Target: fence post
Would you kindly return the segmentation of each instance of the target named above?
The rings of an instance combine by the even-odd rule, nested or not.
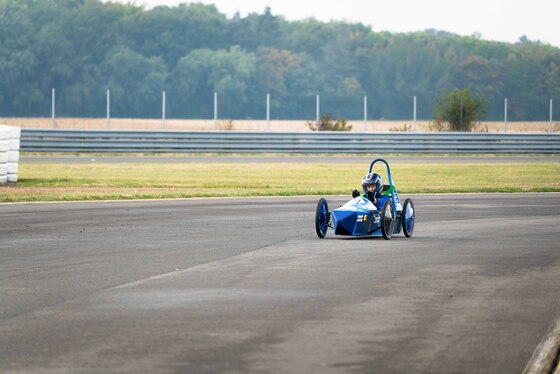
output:
[[[509,132],[508,131],[508,120],[507,115],[508,109],[507,98],[505,98],[504,107],[504,125],[505,133]]]
[[[549,133],[553,132],[552,131],[552,127],[553,109],[553,101],[554,100],[550,99],[549,116]]]
[[[364,124],[365,132],[369,131],[368,130],[368,125],[367,118],[368,120],[367,111],[367,96],[364,96]]]
[[[107,125],[107,129],[110,129],[110,91],[111,90],[107,89],[106,94],[106,107]]]
[[[316,96],[316,121],[317,131],[319,131],[320,121],[320,97],[318,93]]]
[[[464,101],[460,100],[460,128],[462,128],[463,114],[463,102]]]
[[[52,88],[52,99],[51,116],[51,122],[52,128],[55,128],[55,88]]]
[[[218,97],[217,92],[214,92],[214,120],[215,130],[218,130],[218,125],[217,121],[218,115]]]
[[[416,132],[417,128],[417,98],[418,97],[414,96],[413,103],[413,131]]]
[[[162,128],[165,129],[166,110],[166,93],[164,90],[162,93]]]
[[[266,98],[266,117],[267,129],[270,130],[270,95],[271,94],[267,93]]]

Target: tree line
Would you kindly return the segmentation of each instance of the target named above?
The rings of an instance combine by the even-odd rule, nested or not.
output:
[[[175,118],[211,118],[213,114],[213,92],[219,92],[220,118],[245,119],[265,118],[265,95],[271,94],[271,114],[273,119],[310,119],[315,117],[315,96],[321,94],[321,110],[327,111],[337,118],[358,119],[363,115],[363,97],[368,96],[368,118],[411,119],[413,95],[418,99],[418,119],[433,119],[436,102],[442,93],[457,89],[468,89],[489,102],[485,120],[503,119],[503,101],[508,98],[508,120],[548,120],[549,99],[560,102],[560,49],[522,36],[517,43],[489,42],[475,36],[465,37],[437,30],[409,33],[374,32],[372,28],[359,23],[314,20],[288,21],[267,8],[261,13],[229,17],[219,12],[215,6],[195,3],[149,9],[134,5],[87,0],[0,0],[0,117],[50,115],[51,87],[57,91],[57,113],[61,116],[102,117],[105,112],[105,92],[111,90],[111,116],[154,118],[161,115],[161,92],[167,92],[167,116]]]

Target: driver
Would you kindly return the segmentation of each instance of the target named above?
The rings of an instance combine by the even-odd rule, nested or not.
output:
[[[377,173],[369,173],[364,176],[362,183],[362,188],[364,193],[361,196],[369,200],[375,204],[380,196],[382,191],[383,185],[382,177]],[[360,196],[359,190],[354,190],[352,194],[353,198]]]

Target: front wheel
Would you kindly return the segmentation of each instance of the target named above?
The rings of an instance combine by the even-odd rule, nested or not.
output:
[[[413,233],[414,229],[415,221],[415,214],[414,205],[411,199],[407,198],[405,201],[403,207],[402,216],[403,232],[406,237],[411,237]]]
[[[327,200],[321,197],[317,205],[315,219],[315,224],[316,232],[319,238],[324,238],[326,235],[328,227],[329,214]]]
[[[394,230],[395,218],[394,208],[391,199],[388,199],[384,204],[382,209],[381,220],[381,230],[383,237],[387,240],[391,239]]]

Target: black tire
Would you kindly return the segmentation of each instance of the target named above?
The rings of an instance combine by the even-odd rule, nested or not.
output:
[[[381,216],[381,230],[383,237],[387,240],[391,239],[393,232],[394,232],[395,218],[394,208],[391,199],[388,199],[384,204],[382,209]]]
[[[327,200],[321,197],[317,205],[315,219],[315,224],[316,232],[319,238],[324,238],[326,235],[328,227],[329,213]]]
[[[403,206],[401,221],[402,220],[403,231],[404,235],[408,238],[412,236],[414,230],[415,218],[415,213],[413,201],[410,199],[406,199]]]

